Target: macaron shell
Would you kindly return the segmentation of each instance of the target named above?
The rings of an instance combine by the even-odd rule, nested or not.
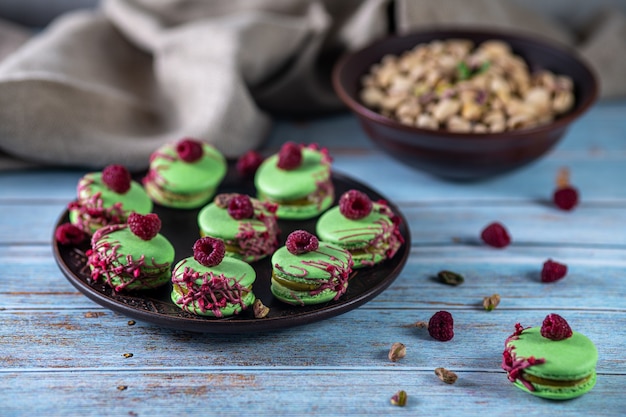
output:
[[[245,287],[250,287],[254,282],[256,278],[256,272],[250,265],[245,262],[235,258],[226,257],[217,265],[209,267],[202,265],[192,257],[188,257],[178,262],[174,269],[174,277],[181,276],[185,268],[190,268],[201,275],[210,272],[216,275],[223,275],[230,279],[231,284],[236,281],[241,285]]]
[[[513,351],[517,358],[527,358],[531,356],[545,359],[544,363],[531,366],[524,369],[523,373],[542,378],[563,381],[569,381],[581,379],[587,376],[592,375],[586,382],[577,386],[567,387],[555,387],[532,383],[536,390],[530,392],[535,395],[547,398],[558,399],[566,399],[576,397],[590,390],[595,384],[596,377],[595,370],[598,358],[598,352],[593,342],[581,333],[574,331],[572,337],[558,341],[554,341],[542,336],[539,327],[527,328],[520,335],[508,342],[508,346],[514,346]],[[527,391],[529,390],[516,380],[515,385]]]
[[[267,231],[267,228],[262,221],[254,219],[243,219],[239,220],[235,219],[229,214],[227,209],[217,206],[214,202],[201,209],[198,215],[198,224],[201,231],[207,236],[212,236],[227,240],[233,240],[240,231],[240,226],[242,222],[248,223],[255,231],[262,232]]]
[[[258,190],[264,195],[273,200],[280,202],[293,200],[305,197],[317,190],[319,182],[326,181],[330,176],[330,164],[322,161],[327,157],[320,151],[304,147],[302,150],[302,162],[300,166],[295,169],[289,170],[282,169],[277,166],[278,158],[277,154],[268,157],[259,167],[255,175],[255,184]]]
[[[149,181],[153,181],[165,190],[172,191],[176,193],[191,194],[207,189],[215,189],[222,180],[226,174],[227,166],[224,156],[215,148],[209,144],[203,143],[203,155],[199,160],[192,162],[186,162],[179,157],[176,151],[176,143],[171,143],[163,146],[153,153],[149,169],[154,173]]]
[[[152,262],[153,259],[155,264],[172,263],[174,259],[175,253],[174,248],[167,238],[160,234],[149,240],[144,240],[133,234],[128,227],[119,230],[105,236],[104,239],[113,242],[117,242],[119,245],[117,252],[123,255],[117,261],[123,265],[127,264],[127,260],[126,255],[130,255],[135,261],[145,255],[146,261]]]
[[[217,317],[213,311],[201,309],[196,300],[194,302],[186,306],[185,310],[191,313],[202,316],[211,317]],[[229,303],[226,306],[220,309],[222,316],[220,317],[226,317],[238,314],[242,311],[242,305]],[[243,304],[247,307],[253,304],[256,299],[255,293],[249,292],[243,297]],[[171,295],[171,299],[177,306],[181,296],[181,294],[177,290],[175,285]]]

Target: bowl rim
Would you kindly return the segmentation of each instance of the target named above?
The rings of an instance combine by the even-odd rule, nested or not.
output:
[[[435,26],[425,27],[402,34],[390,34],[377,39],[360,48],[346,52],[338,59],[333,67],[331,79],[334,90],[344,104],[361,118],[364,118],[386,127],[411,133],[459,139],[477,139],[498,140],[504,138],[508,139],[533,137],[541,133],[565,128],[588,110],[597,100],[599,93],[599,82],[596,73],[580,53],[568,45],[537,34],[531,34],[517,30],[490,29],[470,26]],[[433,41],[437,38],[443,39],[456,37],[461,39],[463,35],[490,37],[506,41],[506,38],[524,42],[530,42],[542,48],[552,49],[569,56],[579,64],[588,77],[590,94],[581,102],[576,105],[571,111],[547,124],[524,129],[520,129],[494,133],[453,132],[445,130],[434,130],[405,125],[381,114],[361,104],[359,100],[347,92],[340,80],[343,72],[348,64],[355,59],[384,44],[401,40],[426,36],[433,36]]]

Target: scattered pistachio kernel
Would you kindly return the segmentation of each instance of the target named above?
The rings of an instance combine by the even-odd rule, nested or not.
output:
[[[269,307],[265,306],[260,299],[256,299],[253,305],[253,309],[254,317],[257,318],[262,318],[266,317],[269,313],[270,310]]]
[[[121,385],[117,386],[117,389],[121,391],[123,391],[127,389],[129,387],[126,385]]]
[[[440,380],[447,384],[454,384],[458,378],[458,377],[454,372],[441,367],[435,369],[435,373]]]
[[[393,343],[389,351],[388,355],[389,361],[390,359],[393,363],[400,359],[406,356],[406,347],[403,343],[398,342],[394,343]]]
[[[428,322],[424,321],[418,321],[412,326],[419,328],[428,328]]]
[[[132,353],[124,353],[122,356],[126,358],[130,358],[134,356]]]
[[[406,405],[407,401],[407,393],[403,390],[401,390],[392,396],[390,401],[392,405],[404,407]]]
[[[464,281],[464,277],[457,273],[447,270],[441,270],[437,275],[440,281],[448,285],[456,286],[462,284]]]
[[[486,297],[484,297],[483,302],[483,306],[485,310],[490,311],[496,308],[500,302],[500,298],[499,294],[493,294],[493,295]]]
[[[136,324],[137,323],[133,320],[130,320],[126,323],[130,326],[132,326]]]

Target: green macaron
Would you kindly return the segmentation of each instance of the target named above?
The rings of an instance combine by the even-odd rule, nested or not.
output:
[[[593,388],[596,382],[596,365],[598,358],[598,352],[593,342],[581,333],[573,331],[570,337],[560,340],[552,340],[541,335],[541,327],[521,328],[506,340],[502,366],[507,372],[508,378],[519,388],[534,395],[545,398],[557,400],[565,400],[574,398],[584,394]]]
[[[278,204],[277,215],[279,219],[302,220],[315,217],[330,207],[334,199],[334,188],[331,176],[331,161],[329,156],[324,152],[314,147],[308,147],[302,146],[302,160],[298,167],[291,169],[282,169],[278,167],[278,154],[268,157],[257,170],[255,176],[255,183],[258,199]]]
[[[361,268],[374,265],[394,256],[402,244],[403,240],[397,225],[393,220],[393,214],[389,207],[380,203],[373,203],[371,212],[365,217],[357,219],[349,219],[341,213],[339,206],[335,206],[321,215],[316,225],[316,233],[320,240],[334,244],[350,251],[354,262],[354,268]]]
[[[79,180],[77,187],[77,200],[69,205],[69,214],[70,222],[86,232],[91,234],[101,227],[111,224],[123,224],[131,212],[146,214],[152,211],[153,203],[140,184],[135,181],[130,181],[130,188],[125,193],[118,193],[107,186],[102,180],[102,172],[93,172],[85,175]]]
[[[337,299],[343,295],[347,289],[349,277],[352,270],[352,258],[349,252],[335,245],[319,241],[319,246],[316,250],[299,254],[293,254],[284,246],[280,248],[273,254],[271,259],[272,267],[271,291],[275,297],[286,303],[296,305],[307,305],[325,303]]]
[[[171,267],[174,260],[175,252],[174,248],[167,238],[159,234],[148,240],[144,240],[132,233],[127,225],[110,225],[97,230],[92,237],[92,247],[88,254],[88,264],[91,270],[92,279],[96,281],[102,280],[116,291],[144,290],[158,287],[167,283],[171,278]]]
[[[190,162],[182,158],[177,151],[178,143],[169,143],[163,146],[153,153],[150,159],[150,166],[148,174],[143,181],[146,192],[158,204],[169,207],[183,209],[190,209],[200,207],[208,202],[227,173],[227,164],[223,155],[214,147],[209,144],[195,141],[203,149],[198,159]]]
[[[237,218],[230,214],[227,205],[228,199],[243,196],[238,194],[221,194],[215,197],[215,201],[202,208],[198,214],[197,219],[201,236],[210,236],[223,239],[226,249],[226,256],[232,256],[247,262],[257,261],[273,253],[278,246],[279,229],[275,212],[275,206],[246,196],[242,198],[249,198],[251,209],[251,215],[244,218]]]
[[[172,276],[173,287],[171,294],[171,298],[175,305],[183,310],[197,315],[211,317],[227,317],[239,313],[253,304],[256,299],[251,287],[256,279],[256,272],[248,263],[232,257],[224,257],[219,264],[212,266],[204,266],[191,256],[180,261],[174,268]]]

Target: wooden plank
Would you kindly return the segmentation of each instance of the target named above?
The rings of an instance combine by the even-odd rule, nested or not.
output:
[[[373,373],[368,370],[310,369],[276,369],[269,367],[259,371],[227,368],[223,370],[199,371],[185,369],[175,370],[166,373],[151,369],[123,372],[75,372],[65,371],[53,372],[3,373],[4,388],[0,393],[0,415],[73,415],[90,416],[113,415],[139,416],[148,415],[196,415],[201,410],[209,415],[230,416],[321,416],[349,415],[370,416],[411,415],[441,416],[454,415],[473,417],[508,415],[514,410],[523,410],[524,416],[541,417],[548,415],[571,416],[623,416],[623,376],[614,374],[600,375],[596,386],[592,391],[573,401],[548,401],[529,395],[514,387],[501,372],[456,371],[459,378],[454,385],[447,385],[438,380],[432,371],[433,365],[427,363],[419,370],[400,368]],[[407,407],[399,408],[390,404],[389,398],[401,388],[408,393]],[[171,361],[189,361],[191,358],[171,357]]]
[[[488,312],[471,309],[453,310],[455,337],[447,343],[431,339],[426,330],[412,326],[417,321],[426,321],[442,307],[434,304],[430,310],[395,309],[360,309],[320,322],[276,332],[236,335],[202,334],[166,329],[139,322],[130,326],[127,318],[109,311],[49,310],[0,311],[0,369],[26,372],[59,369],[115,370],[120,372],[150,368],[166,370],[182,366],[211,371],[231,366],[250,368],[293,367],[305,372],[310,367],[350,368],[356,366],[376,372],[392,368],[440,366],[464,370],[499,372],[504,341],[514,330],[515,323],[530,326],[540,325],[545,316],[554,310],[537,309],[530,305],[522,311],[496,310]],[[623,338],[619,337],[626,323],[626,313],[620,312],[566,310],[557,312],[567,319],[572,328],[587,335],[597,346],[601,360],[598,364],[598,372],[626,374],[626,360],[623,354]],[[388,349],[395,342],[403,342],[407,348],[407,356],[396,364],[387,359]]]
[[[422,246],[414,248],[403,271],[390,287],[362,308],[387,309],[430,309],[436,306],[440,308],[481,310],[483,297],[496,293],[503,297],[499,309],[524,309],[529,307],[543,309],[590,309],[626,311],[626,286],[620,284],[626,264],[626,249],[516,246],[502,251],[489,248],[465,246]],[[53,259],[49,248],[44,246],[0,247],[0,261],[3,279],[0,295],[4,309],[91,309],[99,307],[76,290],[63,276]],[[568,265],[568,275],[560,282],[549,284],[540,283],[540,269],[548,257]],[[465,284],[455,287],[442,284],[433,277],[443,269],[456,271],[465,277]]]
[[[548,205],[522,205],[518,204],[502,205],[459,204],[425,205],[415,204],[401,204],[400,209],[407,219],[411,232],[414,245],[451,244],[480,245],[480,231],[492,221],[500,221],[507,227],[512,236],[514,245],[626,245],[626,234],[618,232],[626,229],[626,210],[619,206],[596,206],[583,204],[572,212],[565,212]],[[54,203],[0,205],[5,221],[0,223],[0,244],[16,244],[33,243],[46,244],[51,241],[54,230],[54,225],[65,209],[65,205]],[[196,236],[194,231],[190,231],[191,236]],[[38,231],[27,234],[27,230]],[[616,233],[606,233],[612,230]]]

